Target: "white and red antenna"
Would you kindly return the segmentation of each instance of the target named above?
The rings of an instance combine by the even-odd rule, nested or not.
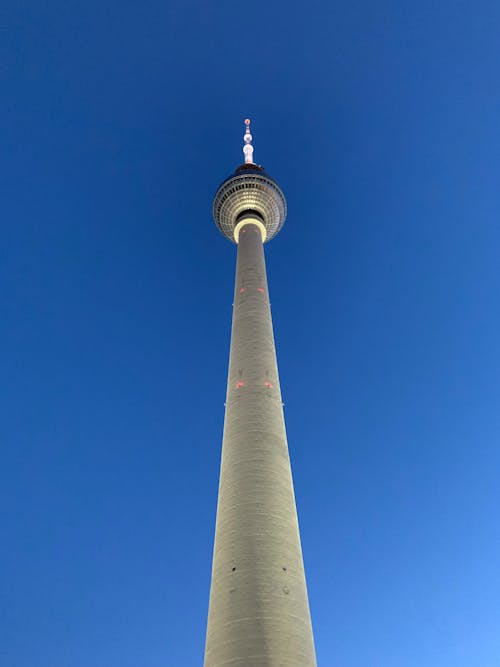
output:
[[[250,119],[245,119],[245,124],[246,128],[244,138],[245,144],[243,150],[245,157],[245,163],[253,164],[253,151],[254,149],[251,143],[252,141],[252,136],[250,132]]]

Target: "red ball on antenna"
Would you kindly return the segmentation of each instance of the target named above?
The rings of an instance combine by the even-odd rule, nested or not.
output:
[[[246,120],[245,118],[245,124],[248,125],[249,125],[251,121],[249,121],[251,120],[247,118]]]

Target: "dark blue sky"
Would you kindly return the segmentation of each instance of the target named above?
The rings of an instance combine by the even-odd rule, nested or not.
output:
[[[500,5],[493,1],[277,2],[15,2],[7,0],[0,13],[0,195],[0,318],[1,418],[0,663],[6,667],[188,667],[202,665],[228,355],[235,249],[217,232],[210,215],[214,189],[242,160],[243,118],[252,117],[256,158],[282,185],[290,205],[287,225],[266,249],[274,320],[319,665],[325,667],[497,667],[500,659],[500,486],[499,213]]]

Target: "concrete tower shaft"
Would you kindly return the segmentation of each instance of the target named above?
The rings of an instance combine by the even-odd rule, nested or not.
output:
[[[316,661],[285,426],[270,307],[263,245],[262,216],[250,213],[238,216],[239,229],[235,291],[215,541],[204,667],[316,667]]]

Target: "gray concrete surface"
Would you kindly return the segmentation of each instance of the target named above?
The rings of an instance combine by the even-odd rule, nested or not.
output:
[[[228,380],[212,576],[204,667],[315,667],[316,661],[297,517],[276,357],[262,240],[258,227],[250,223],[242,228],[239,238]]]

